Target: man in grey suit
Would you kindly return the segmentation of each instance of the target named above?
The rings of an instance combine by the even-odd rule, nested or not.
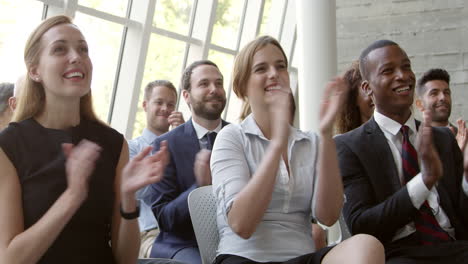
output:
[[[468,213],[468,182],[466,177],[468,169],[463,167],[463,158],[454,136],[448,128],[432,128],[430,112],[424,112],[424,123],[415,120],[411,110],[415,85],[415,76],[411,68],[411,62],[403,49],[397,43],[387,40],[381,40],[373,43],[360,54],[360,70],[363,77],[362,89],[372,98],[375,105],[374,116],[361,127],[335,138],[346,197],[343,211],[348,227],[353,234],[364,233],[377,237],[385,246],[387,263],[466,263],[468,259]],[[415,144],[418,139],[421,144]]]

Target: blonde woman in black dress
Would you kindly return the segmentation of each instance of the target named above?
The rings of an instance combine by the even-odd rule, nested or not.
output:
[[[134,193],[141,187],[159,180],[168,158],[165,146],[153,156],[144,158],[150,152],[150,148],[146,149],[128,164],[128,147],[122,135],[99,120],[93,112],[90,89],[92,73],[92,64],[88,54],[87,42],[78,28],[65,16],[56,16],[43,21],[33,32],[26,43],[25,56],[27,74],[24,86],[11,124],[0,135],[0,216],[0,263],[48,263],[136,263],[139,248],[138,209]]]

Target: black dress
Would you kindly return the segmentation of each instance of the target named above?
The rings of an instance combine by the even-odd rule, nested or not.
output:
[[[123,142],[123,136],[113,129],[93,121],[81,120],[81,124],[67,131],[45,128],[32,118],[18,123],[12,123],[0,133],[0,146],[15,167],[21,184],[24,221],[24,229],[29,228],[42,217],[64,191],[68,185],[65,172],[65,157],[62,151],[61,143],[72,143],[76,145],[83,139],[87,139],[96,143],[101,146],[102,150],[94,172],[90,179],[88,196],[86,200],[67,224],[52,245],[38,263],[44,264],[67,263],[107,263],[115,263],[110,244],[110,237],[114,200],[114,180]]]

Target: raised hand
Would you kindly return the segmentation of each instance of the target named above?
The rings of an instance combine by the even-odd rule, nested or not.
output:
[[[432,121],[432,117],[430,111],[427,110],[423,112],[423,121],[419,128],[418,136],[419,140],[417,146],[423,180],[428,189],[431,189],[442,176],[443,174],[443,169],[441,161],[433,143],[432,136],[432,129],[431,125]]]
[[[182,113],[178,111],[174,111],[169,115],[168,120],[169,124],[174,128],[184,123],[185,122]]]
[[[464,120],[460,119],[457,120],[458,131],[456,135],[456,139],[460,149],[461,149],[462,152],[464,152],[467,142],[467,137],[468,135],[466,125]],[[454,132],[453,129],[452,132]]]
[[[122,172],[122,181],[121,188],[122,193],[133,194],[138,190],[149,184],[155,183],[161,180],[163,176],[164,170],[169,160],[169,156],[167,148],[167,142],[163,141],[160,146],[160,150],[153,155],[149,156],[152,147],[146,147],[125,166]]]
[[[67,179],[68,189],[72,191],[84,200],[86,199],[88,191],[90,177],[95,168],[95,164],[100,155],[101,148],[96,144],[87,140],[81,140],[77,146],[73,146],[73,144],[67,143],[62,144],[62,149],[65,155],[66,159],[65,167]]]
[[[210,163],[211,151],[210,151],[206,149],[201,149],[196,155],[194,165],[194,173],[196,180],[198,186],[202,186],[211,185],[212,181],[210,166]]]
[[[320,110],[320,121],[319,130],[322,135],[332,135],[333,131],[333,127],[336,117],[341,110],[345,102],[349,92],[349,87],[343,77],[334,77],[331,81],[327,83],[322,99]]]

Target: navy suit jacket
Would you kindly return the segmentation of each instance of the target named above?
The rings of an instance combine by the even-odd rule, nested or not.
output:
[[[344,185],[346,198],[343,211],[348,227],[353,234],[364,233],[372,235],[379,239],[385,246],[389,245],[397,230],[410,223],[417,212],[410,199],[407,187],[401,185],[393,157],[385,135],[372,117],[368,122],[356,129],[342,135],[335,137],[340,167]],[[437,189],[440,200],[440,204],[455,229],[456,238],[466,240],[468,236],[468,199],[462,190],[463,164],[462,154],[452,133],[448,128],[433,128],[433,140],[443,165],[443,177],[438,183]]]
[[[163,179],[159,182],[151,185],[149,201],[152,206],[152,210],[159,224],[160,233],[156,239],[151,253],[151,257],[164,258],[171,258],[181,249],[188,247],[197,247],[197,244],[190,217],[187,199],[190,192],[198,187],[195,178],[193,169],[196,154],[200,151],[200,146],[198,138],[191,119],[167,133],[160,136],[156,139],[153,146],[155,151],[159,150],[161,141],[166,140],[168,144],[168,149],[170,157],[170,161],[165,170]],[[229,123],[222,120],[223,127]]]

